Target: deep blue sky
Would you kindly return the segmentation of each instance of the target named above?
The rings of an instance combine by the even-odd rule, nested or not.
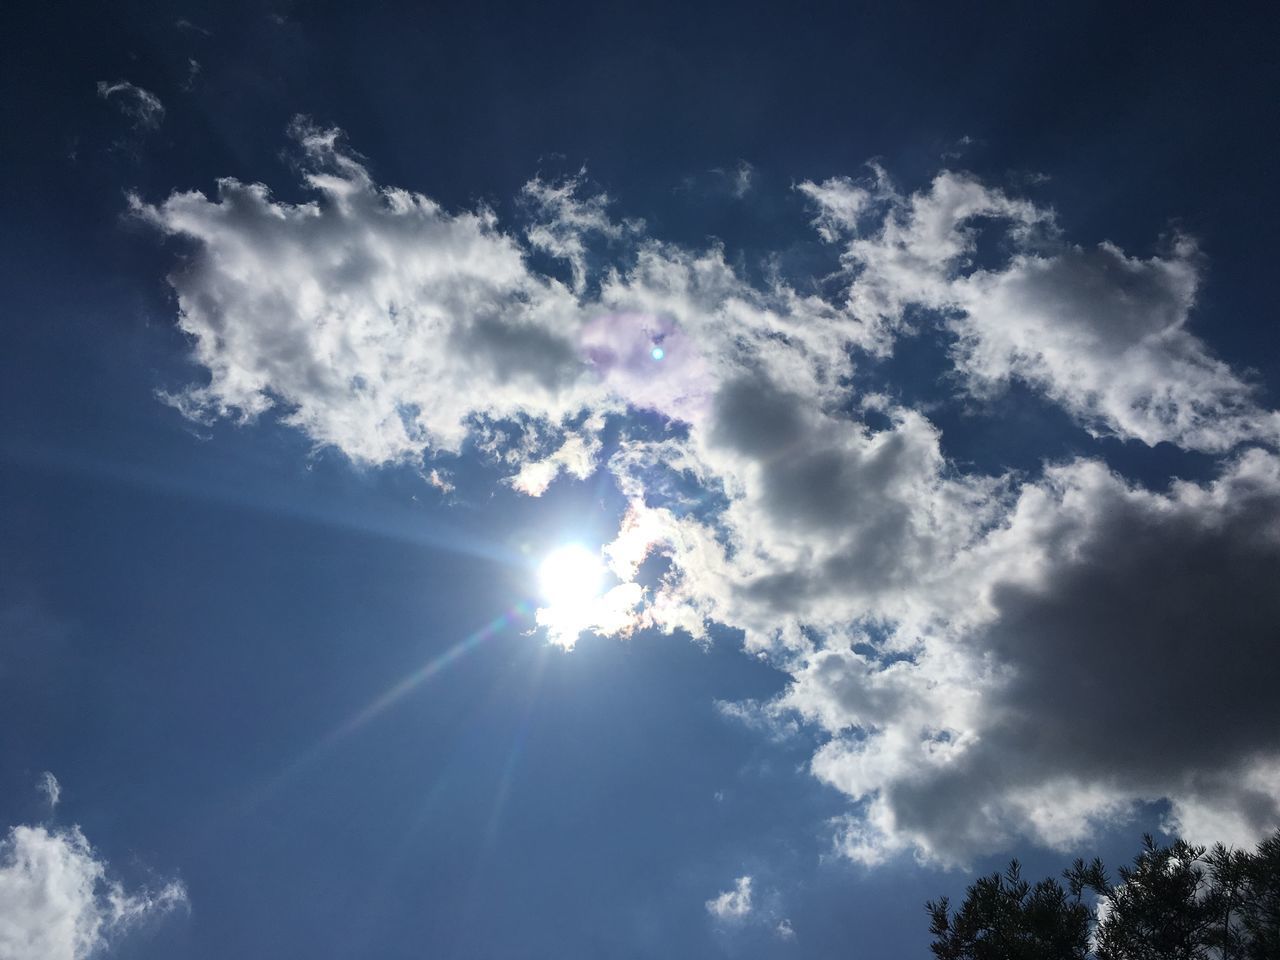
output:
[[[587,638],[567,655],[527,635],[524,615],[369,722],[316,750],[316,745],[407,674],[533,594],[533,554],[569,531],[597,543],[611,536],[623,503],[607,480],[561,481],[540,501],[515,495],[492,463],[458,462],[456,500],[441,498],[411,467],[360,468],[275,422],[194,426],[154,395],[198,379],[166,280],[178,247],[125,216],[127,190],[151,201],[228,176],[269,183],[279,197],[301,199],[283,133],[297,112],[343,129],[378,181],[424,191],[451,210],[488,202],[506,219],[525,180],[586,167],[621,215],[643,216],[653,234],[695,247],[716,236],[749,274],[767,251],[784,251],[790,269],[828,263],[790,186],[883,163],[909,191],[951,162],[1053,207],[1068,235],[1148,256],[1174,225],[1196,236],[1209,261],[1195,328],[1225,362],[1254,372],[1272,405],[1280,382],[1280,336],[1272,291],[1278,224],[1276,18],[1263,6],[1064,4],[514,5],[509,4],[10,4],[0,16],[0,212],[0,571],[0,815],[8,826],[44,817],[31,784],[50,769],[65,788],[56,822],[78,823],[119,877],[181,876],[191,909],[119,941],[114,956],[140,958],[926,956],[925,898],[962,889],[968,876],[900,859],[872,870],[830,856],[825,821],[849,810],[847,800],[806,773],[812,735],[781,742],[722,717],[713,702],[775,696],[786,675],[741,653],[731,631],[706,650],[681,637]],[[1043,400],[1014,393],[983,414],[939,412],[947,453],[969,464],[1032,467],[1083,450],[1087,435]],[[748,873],[798,933],[787,942],[714,925],[703,904]],[[926,334],[865,375],[920,404],[947,392],[939,346]],[[1212,473],[1202,454],[1111,441],[1094,446],[1114,466],[1151,484]],[[94,91],[97,81],[124,79],[157,94],[167,110],[157,131],[137,131]],[[1121,861],[1148,821],[1105,832],[1092,849]],[[712,171],[753,165],[754,191],[735,202]],[[1026,845],[1015,850],[1037,871],[1057,870],[1067,856]],[[941,157],[970,137],[958,162]]]

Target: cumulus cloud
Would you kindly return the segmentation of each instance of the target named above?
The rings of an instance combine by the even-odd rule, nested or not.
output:
[[[197,192],[174,194],[157,207],[136,202],[137,213],[167,233],[188,241],[191,254],[171,278],[179,298],[182,328],[193,338],[196,360],[209,370],[210,382],[167,398],[191,417],[228,416],[248,421],[275,407],[319,444],[336,447],[360,463],[405,461],[430,449],[456,451],[468,433],[470,418],[517,419],[527,416],[558,419],[583,407],[589,370],[578,355],[573,337],[580,324],[579,306],[565,285],[529,273],[518,241],[499,230],[493,213],[484,209],[450,214],[424,195],[375,187],[363,165],[340,144],[339,133],[298,122],[292,130],[303,151],[305,181],[322,199],[298,205],[274,201],[264,186],[221,180],[215,201]]]
[[[593,605],[537,615],[552,641],[569,647],[583,629],[606,634],[653,628],[709,641],[715,624],[741,631],[746,649],[789,673],[791,686],[773,702],[720,707],[725,714],[778,734],[803,721],[825,736],[811,771],[851,797],[850,816],[837,824],[840,850],[870,863],[904,850],[952,863],[1024,838],[1065,847],[1142,801],[1168,800],[1171,821],[1190,834],[1249,837],[1273,826],[1280,740],[1272,690],[1280,679],[1274,592],[1280,554],[1277,414],[1189,328],[1204,265],[1193,242],[1179,236],[1150,258],[1065,240],[1051,211],[963,174],[945,171],[916,193],[900,194],[884,171],[797,185],[819,235],[841,253],[837,293],[805,295],[781,275],[752,283],[715,244],[695,250],[649,237],[638,221],[613,221],[607,197],[587,195],[581,178],[525,186],[526,229],[504,229],[490,210],[446,211],[425,195],[379,185],[339,133],[298,120],[293,127],[310,202],[285,204],[261,185],[222,180],[213,199],[191,191],[133,209],[178,243],[178,318],[208,379],[164,396],[188,417],[248,420],[271,413],[361,464],[416,462],[469,447],[506,467],[512,488],[537,497],[562,475],[579,478],[607,469],[629,506],[605,557],[619,584]],[[1217,479],[1151,492],[1085,457],[1028,474],[968,471],[945,457],[940,431],[925,412],[855,388],[855,373],[928,324],[948,335],[956,380],[981,397],[1017,380],[1059,405],[1093,433],[1219,455]],[[567,262],[569,283],[536,269],[537,254]],[[640,585],[640,569],[656,554],[667,560],[657,584]],[[629,430],[627,413],[655,414],[664,431]],[[617,442],[603,441],[610,420],[621,425]]]
[[[186,890],[176,881],[155,890],[127,891],[122,884],[109,878],[106,864],[100,860],[78,827],[52,830],[41,826],[15,826],[0,843],[0,957],[16,960],[85,960],[109,946],[118,936],[186,903]]]
[[[99,98],[112,103],[127,117],[131,120],[136,128],[147,129],[157,129],[164,118],[165,109],[159,98],[151,92],[124,80],[114,82],[98,81],[96,89]]]
[[[1273,787],[1280,762],[1280,707],[1269,693],[1280,680],[1273,626],[1280,611],[1273,587],[1280,565],[1280,459],[1255,449],[1227,467],[1217,481],[1204,485],[1180,483],[1163,496],[1133,487],[1094,461],[1081,461],[1050,469],[1043,481],[1024,487],[1009,517],[954,572],[970,590],[974,608],[966,627],[927,640],[914,658],[885,664],[849,646],[809,656],[782,701],[833,734],[812,761],[815,774],[867,805],[867,815],[850,821],[839,842],[846,853],[871,862],[906,846],[949,863],[1026,836],[1050,846],[1069,847],[1085,838],[1096,823],[1125,815],[1138,801],[1171,801],[1170,825],[1195,840],[1250,840],[1280,825],[1280,807]]]
[[[752,888],[753,880],[751,876],[747,875],[735,879],[733,888],[723,892],[713,898],[706,901],[705,907],[712,916],[721,921],[742,921],[752,912]]]

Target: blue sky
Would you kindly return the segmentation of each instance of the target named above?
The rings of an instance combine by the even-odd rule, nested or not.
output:
[[[1276,242],[1274,13],[1174,5],[1119,12],[1106,5],[638,5],[49,4],[2,13],[0,457],[0,958],[928,956],[925,902],[1018,855],[1031,873],[1052,873],[1081,853],[1125,861],[1144,829],[1246,844],[1280,824],[1280,657],[1274,584],[1280,571],[1280,336],[1270,284]],[[567,585],[539,580],[544,559],[568,543],[585,547],[599,568]]]

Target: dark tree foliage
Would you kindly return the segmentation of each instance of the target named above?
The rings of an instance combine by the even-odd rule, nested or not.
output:
[[[1251,856],[1245,869],[1246,894],[1243,898],[1240,917],[1246,949],[1243,955],[1248,960],[1275,960],[1280,957],[1280,830],[1275,835],[1260,844],[1255,854]]]
[[[1206,860],[1204,847],[1194,847],[1180,840],[1162,848],[1149,835],[1144,838],[1144,847],[1131,866],[1119,869],[1119,883],[1111,886],[1095,867],[1085,868],[1079,860],[1066,875],[1073,889],[1090,888],[1101,897],[1101,918],[1096,931],[1096,953],[1099,960],[1204,960],[1218,955],[1214,948],[1229,947],[1225,940],[1231,935],[1230,913],[1237,883],[1221,886],[1218,873]],[[1224,850],[1225,862],[1222,879],[1232,870],[1235,859]]]
[[[969,887],[963,904],[953,913],[946,897],[925,905],[931,917],[932,951],[939,960],[1166,960],[1280,960],[1280,835],[1279,831],[1253,852],[1232,850],[1220,844],[1209,850],[1178,840],[1162,846],[1148,835],[1132,865],[1120,868],[1118,882],[1112,884],[1100,860],[1078,861],[1064,873],[1065,887],[1053,878],[1031,885],[1022,879],[1016,860],[1005,874],[981,878]]]
[[[996,874],[979,879],[971,886],[961,907],[952,915],[947,897],[925,905],[932,918],[931,931],[936,937],[931,949],[939,960],[1082,960],[1088,952],[1091,911],[1078,894],[1071,897],[1055,879],[1045,879],[1032,886],[1020,877],[1020,864],[1014,860],[1004,875]]]

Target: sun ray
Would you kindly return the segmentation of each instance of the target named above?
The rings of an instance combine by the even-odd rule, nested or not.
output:
[[[532,608],[528,601],[522,600],[508,611],[490,621],[449,647],[397,682],[305,751],[269,781],[254,792],[247,803],[247,808],[256,806],[272,794],[284,783],[312,764],[335,746],[414,691],[477,649],[493,636],[529,618]]]

